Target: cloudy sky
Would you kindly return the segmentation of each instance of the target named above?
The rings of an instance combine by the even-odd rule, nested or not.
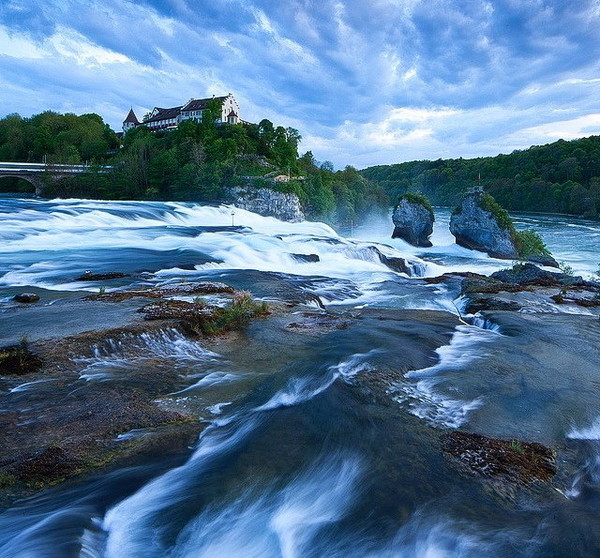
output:
[[[331,160],[338,168],[349,164],[359,167],[417,159],[492,155],[564,138],[569,139],[600,133],[600,0],[135,0],[0,0],[0,116],[15,112],[27,117],[47,109],[63,112],[98,112],[116,131],[131,106],[140,117],[154,106],[175,106],[195,97],[233,93],[240,105],[242,119],[257,122],[263,118],[298,129],[303,137],[301,152],[311,149],[318,160]]]

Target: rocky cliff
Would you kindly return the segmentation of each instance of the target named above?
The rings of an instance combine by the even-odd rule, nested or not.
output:
[[[460,206],[453,213],[450,220],[450,231],[455,236],[457,244],[464,247],[485,252],[493,257],[505,259],[515,259],[519,257],[514,238],[514,228],[507,213],[479,188],[465,194]]]
[[[433,231],[434,214],[429,204],[426,200],[416,196],[401,197],[393,213],[392,218],[395,228],[391,238],[401,238],[413,246],[424,247],[432,247],[429,237]]]
[[[257,213],[264,216],[271,216],[285,221],[296,222],[303,221],[305,218],[298,196],[292,193],[283,193],[272,190],[268,188],[258,188],[247,186],[245,187],[234,187],[228,189],[228,200],[236,206],[243,209]]]

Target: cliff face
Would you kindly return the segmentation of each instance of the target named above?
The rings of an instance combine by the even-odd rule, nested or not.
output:
[[[282,193],[266,188],[242,187],[234,187],[228,189],[228,194],[233,204],[240,208],[257,213],[264,216],[271,216],[285,221],[296,222],[303,221],[305,217],[301,207],[299,198],[293,193]]]
[[[392,217],[395,228],[391,238],[401,238],[413,246],[426,247],[432,247],[429,237],[433,231],[434,214],[428,207],[420,203],[410,201],[407,199],[401,199],[394,211]]]
[[[457,244],[464,247],[485,252],[493,257],[505,259],[518,259],[518,253],[510,229],[503,227],[494,215],[482,207],[483,192],[478,190],[466,194],[457,212],[453,213],[450,222],[450,231],[455,236]]]

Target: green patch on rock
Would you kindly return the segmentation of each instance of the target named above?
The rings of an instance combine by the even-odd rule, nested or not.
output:
[[[410,203],[422,205],[428,210],[433,213],[433,209],[429,201],[425,196],[418,192],[409,192],[398,196],[398,202],[396,206],[397,208],[401,201],[405,200]]]

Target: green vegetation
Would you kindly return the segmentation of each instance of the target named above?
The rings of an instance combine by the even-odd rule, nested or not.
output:
[[[559,262],[559,267],[560,269],[565,275],[574,276],[575,272],[573,267],[568,264],[564,262]]]
[[[212,335],[217,335],[226,331],[241,329],[247,325],[252,318],[268,315],[269,311],[268,304],[264,302],[259,303],[254,300],[249,292],[245,291],[240,291],[235,294],[232,302],[227,306],[220,308],[216,308],[211,312],[204,314],[199,314],[197,319],[189,324],[196,334]]]
[[[419,192],[408,192],[403,194],[398,197],[398,204],[405,199],[410,203],[419,204],[423,206],[427,209],[433,214],[433,209],[428,199]]]
[[[506,210],[499,204],[496,201],[490,194],[484,193],[480,200],[479,204],[481,208],[493,215],[493,216],[500,227],[509,230],[514,238],[515,232],[514,226],[510,216]]]
[[[37,371],[41,367],[42,361],[29,350],[29,343],[27,337],[23,335],[19,344],[6,347],[0,349],[0,375],[23,375],[28,373]]]
[[[522,454],[525,453],[525,448],[524,448],[522,443],[518,440],[511,440],[509,444],[510,445],[510,449],[516,453]]]
[[[151,132],[144,125],[130,130],[121,142],[97,114],[79,116],[46,112],[28,119],[13,114],[0,120],[0,160],[30,162],[73,163],[88,162],[97,166],[93,172],[48,183],[45,196],[111,199],[172,200],[210,202],[224,201],[226,187],[242,185],[269,187],[281,192],[292,192],[298,195],[305,212],[309,217],[342,224],[350,224],[374,208],[383,209],[389,205],[389,199],[380,187],[372,184],[351,166],[336,172],[330,162],[318,163],[311,152],[297,156],[301,137],[297,130],[276,125],[265,119],[257,124],[222,125],[215,122],[220,110],[219,99],[214,99],[205,111],[201,123],[191,120],[183,121],[176,130]],[[22,181],[2,179],[0,186],[10,191],[32,188]],[[291,177],[290,181],[277,183],[272,178],[280,173]],[[110,172],[100,169],[100,165],[110,165]]]
[[[421,191],[434,205],[453,206],[458,204],[463,194],[476,183],[477,176],[481,173],[481,186],[509,211],[531,211],[565,213],[593,218],[600,218],[600,135],[572,141],[561,140],[545,146],[535,146],[523,151],[516,151],[508,155],[470,159],[454,159],[430,161],[415,161],[397,164],[371,167],[360,172],[363,176],[381,186],[392,200],[407,192]]]
[[[514,237],[515,245],[520,258],[524,260],[534,257],[551,257],[551,254],[540,235],[535,230],[529,229],[531,230],[519,231],[514,231]]]

